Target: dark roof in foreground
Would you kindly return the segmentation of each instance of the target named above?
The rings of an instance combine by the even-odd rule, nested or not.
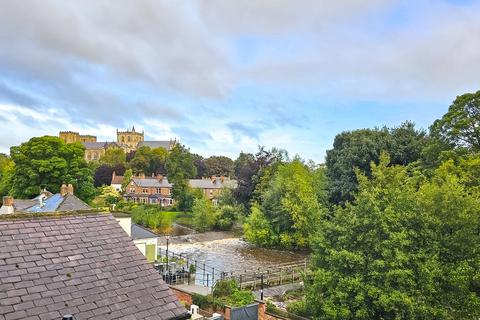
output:
[[[147,229],[146,229],[141,226],[134,223],[132,223],[131,226],[131,238],[135,240],[136,239],[142,239],[157,238],[160,237],[156,234]]]
[[[76,320],[91,319],[169,319],[184,318],[186,311],[153,267],[149,264],[112,215],[91,213],[83,215],[73,214],[45,216],[34,214],[17,214],[0,219],[0,319],[61,319],[64,314],[72,314]]]
[[[38,201],[38,197],[32,200],[27,200],[32,202],[32,205],[29,207],[23,207],[22,209],[18,209],[19,211],[34,212],[44,212],[67,211],[71,211],[90,210],[91,207],[73,194],[66,194],[63,196],[58,193],[44,199],[41,207]],[[18,200],[14,200],[15,204]]]

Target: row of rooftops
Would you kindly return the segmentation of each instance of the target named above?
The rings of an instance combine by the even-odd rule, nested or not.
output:
[[[190,187],[194,188],[205,189],[217,189],[228,188],[233,189],[237,187],[237,180],[231,179],[229,177],[221,176],[213,176],[209,178],[195,179],[188,179]],[[138,187],[149,188],[172,188],[173,186],[168,180],[168,178],[162,175],[152,175],[151,177],[147,177],[143,175],[139,176],[132,177],[131,182],[135,183]],[[119,176],[114,173],[113,172],[111,184],[115,184],[120,185],[123,183],[123,176]]]
[[[165,141],[141,141],[137,144],[137,148],[144,146],[150,147],[152,149],[159,148],[163,148],[167,150],[167,151],[172,149],[175,143],[173,139],[169,141],[167,140]],[[86,149],[91,150],[97,150],[106,149],[110,147],[115,147],[122,148],[122,144],[118,142],[81,142]]]
[[[131,238],[112,214],[95,212],[86,204],[73,194],[73,186],[63,184],[59,193],[53,194],[44,190],[36,198],[29,200],[21,200],[5,197],[1,212],[11,214],[0,214],[0,319],[61,319],[65,315],[73,315],[75,320],[98,319],[166,319],[179,320],[189,318],[188,313],[162,279],[161,275],[149,264],[132,240],[156,237],[151,231],[131,223]],[[18,211],[3,212],[5,208],[14,208]]]

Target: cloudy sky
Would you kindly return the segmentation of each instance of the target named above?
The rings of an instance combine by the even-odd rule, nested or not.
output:
[[[95,0],[70,1],[56,0],[0,0],[0,152],[8,152],[10,146],[19,144],[33,136],[58,134],[58,130],[74,130],[98,136],[100,140],[114,140],[116,128],[134,127],[145,130],[147,139],[178,138],[195,152],[203,155],[220,154],[236,157],[240,151],[255,151],[258,145],[276,146],[322,163],[326,149],[331,148],[334,136],[341,131],[367,127],[399,125],[402,121],[412,120],[420,127],[427,128],[433,120],[445,113],[455,96],[480,89],[480,1],[414,0],[391,1],[387,0],[262,0],[207,0],[203,1]]]

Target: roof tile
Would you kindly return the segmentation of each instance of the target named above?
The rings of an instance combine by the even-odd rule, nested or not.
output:
[[[186,311],[162,280],[160,275],[151,267],[124,231],[111,215],[92,215],[87,215],[56,217],[28,218],[12,220],[7,224],[0,220],[0,240],[0,256],[4,264],[0,264],[0,292],[5,293],[1,295],[0,312],[0,319],[59,319],[63,314],[72,313],[77,320],[88,319],[169,319],[184,316]]]

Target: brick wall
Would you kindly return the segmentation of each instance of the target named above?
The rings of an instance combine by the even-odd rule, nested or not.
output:
[[[258,320],[285,320],[285,318],[271,314],[266,312],[266,306],[265,302],[258,300],[254,301],[259,304],[258,315]],[[173,287],[170,288],[180,301],[183,302],[189,306],[192,304],[192,298],[191,294]],[[214,312],[219,313],[224,315],[225,320],[230,320],[231,307],[225,306],[225,311],[217,310],[207,310],[212,313]]]
[[[180,301],[186,303],[187,305],[191,305],[192,303],[192,298],[191,294],[175,288],[176,287],[170,287],[170,288]]]

